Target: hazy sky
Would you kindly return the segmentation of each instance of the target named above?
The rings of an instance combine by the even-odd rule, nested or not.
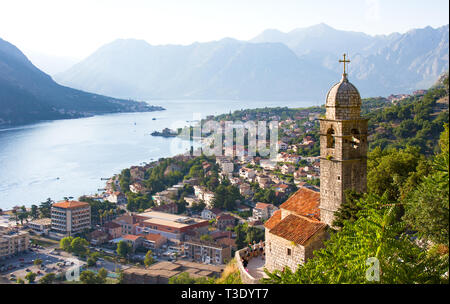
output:
[[[449,23],[449,6],[447,0],[343,0],[339,1],[321,0],[176,0],[145,1],[141,0],[79,0],[75,1],[61,0],[0,0],[0,37],[23,49],[51,55],[82,58],[88,55],[104,44],[119,38],[130,38],[143,39],[152,44],[189,44],[196,41],[203,42],[229,37],[245,40],[252,38],[267,28],[275,28],[285,32],[300,27],[306,27],[323,22],[338,29],[364,32],[372,35],[406,31],[413,28],[429,26],[436,27]]]

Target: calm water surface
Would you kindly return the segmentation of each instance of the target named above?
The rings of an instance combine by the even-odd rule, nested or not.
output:
[[[197,118],[193,113],[198,113],[203,119],[208,115],[216,115],[240,109],[278,106],[303,107],[317,104],[312,102],[253,102],[231,101],[191,101],[153,101],[152,104],[164,106],[167,110],[158,112],[114,114],[77,119],[46,122],[10,129],[0,129],[0,208],[5,210],[16,205],[25,205],[38,204],[49,197],[56,200],[71,196],[76,198],[84,194],[94,194],[105,185],[105,181],[100,181],[102,177],[109,177],[132,165],[137,165],[184,152],[186,148],[179,139],[156,137],[149,135],[155,130],[160,130],[166,127],[173,128],[185,126],[187,122]]]

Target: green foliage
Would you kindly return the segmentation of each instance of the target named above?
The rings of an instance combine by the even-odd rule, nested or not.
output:
[[[80,237],[75,237],[75,238],[68,236],[70,237],[65,237],[61,239],[59,245],[61,249],[67,252],[70,252],[76,255],[84,255],[88,252],[88,248],[89,244],[87,240]]]
[[[146,267],[150,266],[151,264],[155,263],[155,261],[153,257],[153,252],[150,250],[148,250],[145,256],[144,263]]]
[[[45,202],[41,202],[39,206],[40,217],[43,218],[50,218],[51,216],[51,207],[53,203],[53,202],[49,197]]]
[[[108,276],[108,272],[105,268],[101,267],[103,268],[99,269],[98,274],[97,274],[99,282],[102,284],[106,282],[107,274]]]
[[[83,271],[80,275],[80,281],[84,284],[101,284],[105,283],[105,279],[100,275],[100,270],[98,275],[92,271],[86,270],[87,271]]]
[[[106,221],[113,219],[117,213],[117,205],[108,201],[100,201],[90,198],[83,196],[79,198],[79,202],[80,201],[89,203],[91,210],[91,219],[92,225],[102,224]]]
[[[122,257],[126,257],[131,253],[132,249],[130,245],[125,241],[121,240],[117,245],[117,247],[116,251],[118,255]]]
[[[150,194],[138,194],[130,192],[127,192],[127,210],[128,210],[132,212],[136,212],[140,210],[144,210],[150,208],[154,206],[154,202],[153,202]]]
[[[37,276],[37,274],[32,272],[28,272],[25,277],[26,281],[27,279],[29,283],[34,283],[35,280]]]
[[[74,253],[76,255],[84,255],[87,253],[89,244],[88,241],[80,237],[77,237],[73,239],[70,245],[70,252]]]
[[[40,259],[35,259],[34,261],[34,265],[41,265],[43,261]]]
[[[61,249],[67,252],[70,252],[71,244],[73,240],[73,237],[65,237],[61,239],[59,243]]]
[[[415,147],[408,147],[402,150],[392,149],[382,151],[381,149],[377,147],[368,154],[368,171],[367,180],[368,192],[381,196],[384,196],[387,201],[396,201],[400,198],[401,190],[411,174],[415,171],[419,163],[425,159],[419,152],[419,149]]]
[[[211,278],[207,278],[203,277],[197,278],[193,278],[189,276],[189,273],[185,272],[182,273],[176,276],[171,277],[169,280],[169,284],[213,284],[215,279]]]
[[[404,218],[412,227],[415,230],[419,232],[420,236],[431,241],[444,244],[448,247],[449,243],[449,133],[448,125],[445,125],[445,131],[442,133],[439,144],[441,152],[435,156],[432,165],[432,169],[429,175],[425,176],[415,190],[409,192],[405,199],[406,210]]]
[[[449,122],[448,109],[444,110],[438,107],[436,101],[441,98],[448,95],[448,90],[442,86],[437,86],[429,90],[423,97],[413,96],[399,102],[397,104],[384,106],[376,110],[367,111],[363,111],[369,119],[369,133],[374,134],[370,142],[370,148],[379,147],[383,149],[395,148],[398,149],[404,149],[408,145],[417,146],[421,153],[429,155],[435,151],[437,142],[440,134],[443,130],[443,124]]]
[[[205,241],[212,241],[213,239],[211,235],[208,234],[204,234],[200,236],[200,240]]]
[[[91,258],[90,256],[87,260],[87,265],[88,267],[92,267],[96,265],[97,260],[91,256]]]
[[[361,208],[360,200],[362,199],[364,195],[356,192],[352,190],[346,190],[344,194],[345,196],[345,200],[339,209],[335,214],[335,218],[332,226],[343,228],[345,222],[348,221],[352,223],[358,219],[358,213],[360,212]]]
[[[238,188],[235,186],[230,184],[230,185],[221,184],[215,189],[214,194],[215,196],[213,202],[213,206],[217,208],[229,210],[230,211],[235,209],[237,200],[241,200],[242,198]]]
[[[249,224],[245,223],[243,224],[239,224],[234,227],[234,231],[236,235],[236,239],[235,240],[237,248],[242,248],[246,247],[249,243],[253,243],[253,241],[259,242],[260,240],[264,241],[265,237],[265,233],[264,230],[257,228],[248,226],[248,225]]]
[[[41,284],[51,284],[55,281],[56,277],[57,276],[53,273],[49,273],[45,275],[39,280],[40,285]]]
[[[270,277],[263,282],[270,283],[288,283],[301,284],[306,283],[331,284],[350,283],[354,284],[367,283],[397,284],[402,283],[440,283],[449,281],[442,276],[448,269],[448,252],[445,256],[435,255],[430,255],[425,248],[418,245],[405,231],[404,223],[396,221],[399,206],[388,204],[378,197],[371,195],[364,199],[364,207],[358,214],[358,218],[354,223],[346,222],[342,230],[331,234],[330,240],[326,242],[326,247],[314,252],[315,256],[294,272],[287,268],[283,271],[276,271],[272,273],[266,272]],[[373,268],[377,264],[367,258],[376,258],[379,262],[379,280],[368,281],[366,274],[373,275]]]

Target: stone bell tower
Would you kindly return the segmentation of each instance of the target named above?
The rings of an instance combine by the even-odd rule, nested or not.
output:
[[[368,145],[367,141],[368,121],[360,116],[361,104],[361,97],[355,86],[348,81],[345,66],[349,61],[344,53],[344,60],[340,60],[344,65],[344,72],[340,81],[331,88],[327,95],[326,102],[326,115],[324,119],[320,119],[320,219],[331,227],[334,219],[334,214],[345,200],[344,191],[350,189],[362,193],[367,191],[367,155]]]

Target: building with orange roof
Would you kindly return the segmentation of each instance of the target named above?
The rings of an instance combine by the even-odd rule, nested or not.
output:
[[[83,230],[91,228],[91,208],[89,204],[85,202],[73,201],[68,201],[61,201],[63,202],[54,203],[51,208],[51,228],[53,232],[55,232],[56,236],[71,236],[83,231]]]

